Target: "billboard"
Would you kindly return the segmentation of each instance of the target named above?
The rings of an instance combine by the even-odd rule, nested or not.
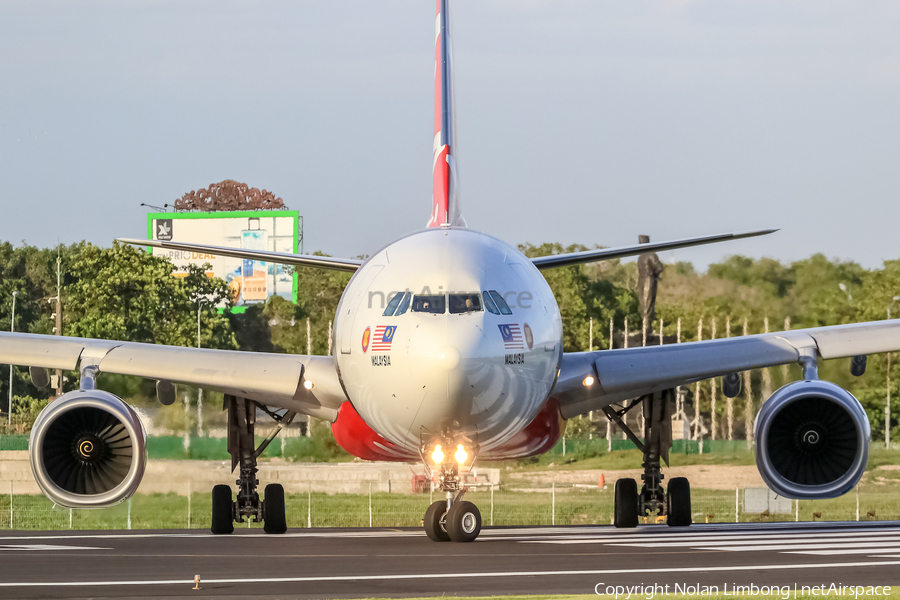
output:
[[[299,253],[299,211],[281,210],[274,211],[195,212],[153,213],[147,214],[147,235],[150,240],[173,241],[249,249]],[[275,294],[293,302],[297,301],[297,274],[290,274],[290,269],[282,265],[256,260],[245,260],[202,253],[150,248],[152,254],[168,257],[178,268],[191,264],[210,264],[207,275],[221,278],[227,282],[235,298],[236,308],[265,302]]]

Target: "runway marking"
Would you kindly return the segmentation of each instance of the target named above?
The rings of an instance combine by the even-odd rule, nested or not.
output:
[[[794,536],[782,539],[734,539],[727,541],[716,541],[716,538],[686,542],[671,542],[664,545],[672,547],[685,547],[702,545],[708,547],[738,547],[752,549],[756,546],[779,545],[786,545],[817,542],[834,542],[834,544],[840,544],[860,542],[873,543],[891,543],[900,542],[900,536],[889,536],[878,538],[858,535],[854,537],[820,536]],[[660,542],[646,543],[628,543],[614,542],[609,545],[636,547],[658,547]],[[734,545],[740,542],[740,546]]]
[[[695,573],[776,570],[782,571],[791,570],[827,569],[894,566],[900,565],[900,561],[877,561],[816,564],[796,564],[752,565],[631,569],[567,570],[551,571],[511,571],[489,572],[437,573],[380,575],[357,575],[257,578],[202,579],[204,584],[230,584],[371,581],[453,579],[565,576],[639,574],[664,573]],[[153,585],[190,585],[194,583],[194,579],[173,579],[168,580],[112,581],[40,582],[0,582],[0,588],[15,587],[88,587]]]
[[[9,540],[46,540],[69,539],[135,539],[158,538],[216,538],[221,540],[249,538],[272,538],[271,534],[260,533],[256,534],[242,534],[224,535],[208,533],[160,533],[158,534],[92,534],[58,535],[6,536],[0,536],[0,541]],[[385,537],[422,537],[425,533],[417,530],[413,531],[333,532],[286,533],[278,535],[279,538],[360,538]]]
[[[661,551],[689,548],[694,551],[747,552],[773,551],[783,554],[833,555],[846,554],[866,554],[872,557],[885,557],[887,553],[900,551],[900,529],[895,527],[872,529],[863,526],[848,530],[824,530],[800,528],[767,533],[756,530],[719,535],[704,532],[657,534],[630,538],[619,535],[585,536],[555,536],[548,539],[522,539],[519,543],[569,545],[600,544],[612,549],[616,547],[646,548]]]
[[[815,555],[823,556],[832,555],[857,554],[877,554],[883,559],[885,553],[896,552],[900,552],[900,544],[890,544],[885,547],[880,547],[876,549],[870,548],[859,548],[828,550],[818,550],[792,551],[784,552],[784,554],[792,554]],[[886,556],[889,558],[898,558],[897,554],[892,556]]]
[[[74,550],[112,550],[112,548],[73,546],[54,545],[38,544],[30,544],[26,545],[0,545],[0,551],[51,551]]]
[[[637,547],[656,547],[663,543],[669,546],[694,546],[701,544],[727,545],[739,542],[748,544],[759,543],[786,543],[797,542],[798,538],[811,539],[835,539],[850,541],[856,539],[860,541],[876,539],[887,541],[900,540],[900,530],[866,532],[862,531],[833,533],[825,532],[795,532],[788,534],[762,534],[756,533],[744,535],[711,535],[705,534],[693,536],[653,535],[633,540],[624,539],[618,536],[558,536],[548,539],[542,539],[531,537],[517,539],[522,543],[573,544],[605,543],[613,545]]]

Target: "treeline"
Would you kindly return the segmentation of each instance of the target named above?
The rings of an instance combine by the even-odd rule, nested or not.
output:
[[[11,330],[12,292],[17,291],[14,331],[53,334],[55,305],[48,300],[56,295],[58,255],[60,262],[64,335],[186,346],[197,345],[197,313],[200,309],[201,343],[204,347],[276,352],[325,354],[329,346],[329,328],[349,274],[312,268],[298,268],[299,288],[297,305],[276,296],[239,314],[217,310],[214,304],[230,302],[228,287],[222,280],[206,277],[201,267],[178,273],[170,261],[118,243],[106,249],[86,243],[47,249],[2,243],[0,247],[0,329]],[[817,255],[787,265],[775,260],[733,256],[701,273],[684,261],[668,265],[660,280],[656,322],[648,325],[657,334],[661,320],[666,344],[675,340],[680,319],[682,341],[711,338],[714,321],[718,337],[742,335],[746,320],[748,334],[782,330],[787,322],[792,329],[887,318],[889,308],[900,314],[900,304],[892,299],[900,293],[900,261],[887,261],[881,269],[868,270],[853,262],[836,261]],[[562,311],[566,352],[609,347],[611,319],[615,335],[621,336],[627,318],[630,331],[641,331],[636,285],[638,268],[635,262],[610,261],[543,271]],[[823,376],[847,387],[861,400],[869,413],[875,438],[883,435],[887,366],[886,357],[870,357],[868,375],[858,380],[852,379],[845,361],[833,361],[823,367]],[[791,369],[773,369],[767,378],[758,373],[753,376],[753,405],[757,407],[767,389],[800,375]],[[106,376],[117,392],[131,396],[152,396],[152,387],[130,379]],[[32,388],[25,369],[15,369],[15,394],[46,398],[49,392]],[[525,245],[519,247],[528,256],[585,250],[587,246]],[[698,387],[700,412],[711,411],[711,391]],[[0,377],[0,405],[5,408],[9,382]],[[897,423],[900,412],[892,410],[892,423]],[[724,411],[725,402],[720,399],[715,410]],[[69,387],[76,385],[73,373]]]

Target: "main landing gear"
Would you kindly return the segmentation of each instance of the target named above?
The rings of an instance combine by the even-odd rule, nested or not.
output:
[[[265,533],[279,534],[286,533],[285,500],[283,487],[279,484],[266,485],[264,499],[260,500],[257,490],[257,459],[278,433],[292,421],[296,414],[291,410],[280,414],[269,411],[266,407],[242,398],[226,395],[223,408],[228,411],[227,447],[232,459],[232,471],[240,464],[239,477],[236,482],[238,489],[236,498],[233,502],[231,486],[217,484],[212,491],[212,521],[211,530],[213,534],[229,534],[233,532],[235,522],[263,522]],[[278,426],[269,437],[256,448],[254,435],[257,407],[277,420]]]
[[[468,489],[460,486],[459,464],[466,462],[467,453],[460,444],[457,450],[457,463],[453,462],[453,457],[447,457],[445,461],[439,444],[432,455],[435,463],[440,463],[439,490],[445,493],[446,499],[437,501],[429,506],[424,517],[424,528],[429,538],[436,542],[473,542],[478,536],[482,526],[482,518],[479,510],[474,504],[462,499]]]
[[[651,516],[655,513],[666,517],[668,526],[688,526],[692,523],[690,492],[690,485],[686,478],[672,478],[666,490],[662,487],[661,459],[668,463],[668,452],[672,445],[671,418],[674,390],[667,390],[638,398],[618,410],[611,405],[603,409],[607,417],[618,424],[643,454],[643,485],[639,493],[636,482],[632,479],[620,479],[615,484],[614,525],[620,528],[637,527],[639,516]],[[622,417],[637,406],[641,407],[644,420],[644,436],[642,440],[637,437],[624,421]]]

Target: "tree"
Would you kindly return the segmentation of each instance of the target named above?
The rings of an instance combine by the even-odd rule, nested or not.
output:
[[[205,273],[206,266],[191,265],[181,274],[170,261],[115,242],[112,248],[102,249],[90,244],[85,245],[74,258],[66,275],[64,325],[66,334],[73,336],[183,346],[197,346],[197,309],[201,309],[202,341],[205,347],[228,349],[237,347],[227,319],[217,311],[216,304],[230,301],[230,294],[226,283],[220,279],[207,277]]]
[[[594,338],[589,344],[596,347],[605,347],[607,338],[601,332],[611,317],[621,327],[625,318],[638,319],[638,302],[633,288],[629,289],[604,279],[591,280],[585,265],[547,269],[542,272],[556,299],[563,321],[563,346],[566,351],[583,351],[588,349],[589,323],[591,318],[595,320]],[[524,244],[518,247],[526,256],[532,257],[587,250],[583,245],[573,245],[565,248],[560,244],[547,243],[539,246]]]

